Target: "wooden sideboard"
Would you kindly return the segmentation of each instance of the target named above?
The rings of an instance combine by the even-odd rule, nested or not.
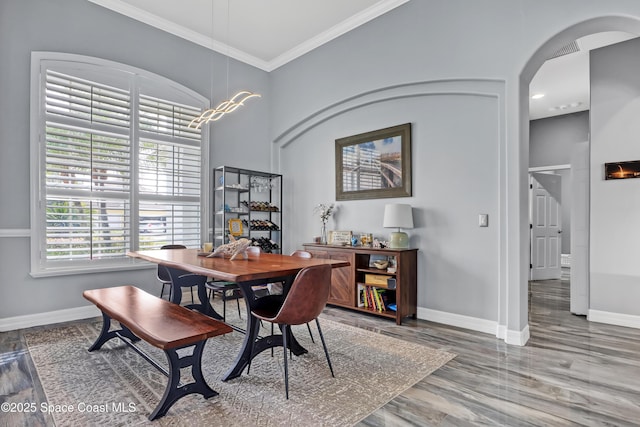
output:
[[[328,303],[334,305],[354,310],[368,313],[395,320],[397,324],[401,324],[402,319],[407,316],[416,317],[417,311],[417,249],[379,249],[364,247],[352,247],[310,243],[303,245],[306,251],[310,252],[314,257],[348,261],[350,266],[333,269],[331,291]],[[374,268],[372,261],[379,258],[392,260],[396,268],[395,272]],[[377,306],[375,295],[379,295]],[[392,280],[385,283],[385,277]],[[395,304],[395,311],[390,308]],[[365,302],[368,296],[369,303]],[[395,288],[393,282],[395,278]]]

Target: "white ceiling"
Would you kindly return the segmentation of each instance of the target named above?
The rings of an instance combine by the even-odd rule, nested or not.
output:
[[[229,56],[264,70],[270,71],[371,20],[405,3],[410,0],[179,0],[88,0],[94,3]]]
[[[89,1],[264,70],[271,71],[341,35],[409,1],[405,0],[176,0],[89,0]],[[551,59],[545,62],[533,79],[530,85],[530,95],[543,92],[544,98],[530,100],[530,116],[531,120],[589,110],[589,50],[636,37],[630,34],[621,32],[608,32],[591,35],[577,40],[580,51]]]
[[[630,39],[637,36],[628,33],[620,32],[603,32],[583,37],[576,41],[580,51],[547,60],[534,77],[530,85],[530,96],[537,94],[544,94],[545,96],[539,99],[530,99],[530,116],[532,120],[565,114],[588,110],[590,105],[589,51],[593,49]]]

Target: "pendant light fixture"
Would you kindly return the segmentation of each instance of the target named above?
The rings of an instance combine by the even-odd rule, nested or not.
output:
[[[227,100],[221,102],[214,108],[208,109],[204,111],[190,122],[188,126],[192,128],[198,129],[204,124],[221,119],[224,115],[232,112],[244,105],[244,102],[251,98],[260,97],[262,95],[246,90],[242,90],[238,92],[233,96],[229,98],[229,39],[230,17],[230,1],[227,0],[227,13],[226,44],[227,48],[226,61],[226,74]],[[212,0],[212,25],[211,29],[212,35],[212,50],[215,37],[214,32],[214,6],[215,0]],[[212,91],[212,100],[213,98],[213,89]]]

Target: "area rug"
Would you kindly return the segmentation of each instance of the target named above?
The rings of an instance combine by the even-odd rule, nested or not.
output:
[[[294,356],[289,364],[290,398],[286,401],[284,391],[282,349],[276,348],[274,358],[267,350],[254,359],[250,373],[226,382],[220,380],[234,361],[245,335],[236,332],[210,339],[206,344],[203,359],[204,376],[208,383],[219,395],[207,400],[199,395],[190,395],[175,403],[166,416],[153,422],[146,420],[162,397],[167,379],[133,351],[117,340],[110,341],[99,350],[89,354],[87,350],[99,333],[101,321],[95,320],[73,323],[56,328],[26,333],[27,343],[47,398],[47,411],[51,412],[57,426],[142,425],[169,426],[283,426],[347,426],[355,424],[399,394],[452,359],[455,355],[328,320],[320,319],[336,377],[331,376],[316,330],[316,344],[312,343],[305,326],[294,330],[296,337],[310,352],[302,356]],[[166,360],[162,352],[142,342],[141,347],[166,367]]]

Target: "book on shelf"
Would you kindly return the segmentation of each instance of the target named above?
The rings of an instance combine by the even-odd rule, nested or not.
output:
[[[385,294],[386,290],[378,288],[374,286],[368,286],[365,284],[358,284],[358,306],[373,310],[380,312],[387,311],[386,304],[386,298]]]
[[[386,311],[385,300],[384,302],[383,296],[385,292],[385,290],[384,289],[374,288],[374,292],[377,297],[379,307],[379,311],[382,312]]]
[[[375,309],[375,304],[373,298],[372,292],[371,291],[371,287],[366,286],[368,287],[365,288],[366,290],[368,304],[367,307],[370,308]]]

